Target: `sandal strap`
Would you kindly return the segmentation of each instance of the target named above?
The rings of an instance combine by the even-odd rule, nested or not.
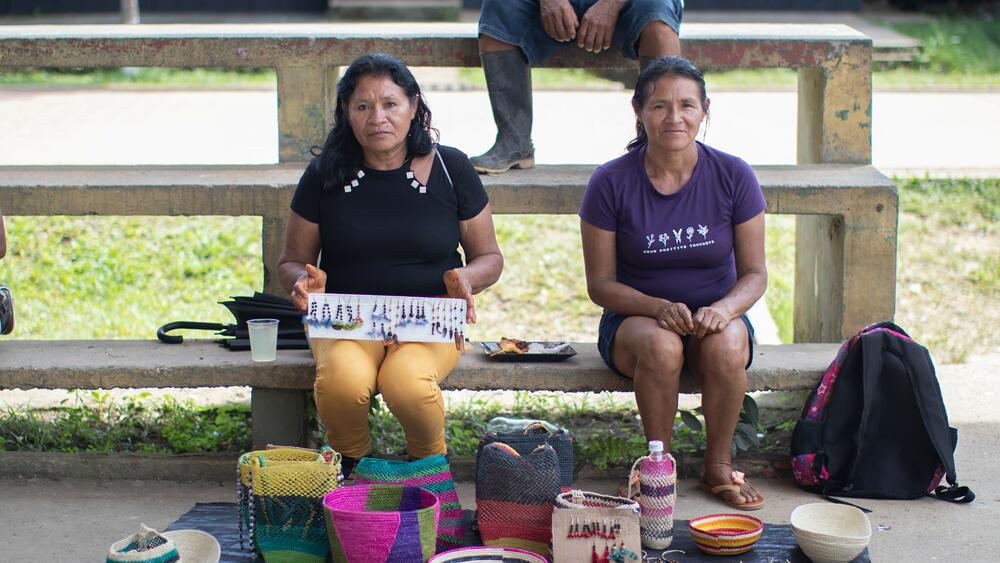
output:
[[[737,485],[728,484],[724,484],[711,487],[711,493],[714,495],[718,495],[719,492],[730,491],[739,493],[741,491],[741,487]]]

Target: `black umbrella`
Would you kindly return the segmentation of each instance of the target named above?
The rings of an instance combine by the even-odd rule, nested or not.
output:
[[[172,344],[183,342],[183,336],[166,334],[170,331],[180,329],[187,329],[216,331],[218,335],[232,338],[224,338],[216,341],[222,346],[234,351],[245,351],[250,349],[247,320],[263,318],[274,318],[279,320],[277,349],[308,349],[303,320],[303,314],[295,308],[290,300],[264,293],[256,292],[252,297],[241,296],[233,297],[231,301],[219,302],[232,313],[236,320],[236,324],[228,324],[185,321],[172,322],[164,325],[157,330],[157,338],[162,342]]]

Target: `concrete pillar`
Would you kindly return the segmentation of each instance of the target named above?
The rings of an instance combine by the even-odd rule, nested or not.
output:
[[[283,249],[287,222],[288,208],[275,210],[278,215],[262,217],[262,240],[263,286],[265,292],[280,296],[287,296],[287,292],[281,288],[277,274],[277,263]]]
[[[894,312],[896,257],[896,223],[897,201],[882,202],[885,222],[893,228],[891,235],[882,231],[877,237],[859,230],[860,225],[845,225],[843,216],[809,215],[797,216],[796,239],[796,266],[794,312],[794,337],[796,342],[835,342],[847,337],[870,322],[892,318]],[[850,43],[840,51],[840,56],[826,61],[821,68],[803,68],[799,70],[798,143],[797,159],[800,164],[821,163],[850,163],[867,164],[871,162],[871,42]]]
[[[307,161],[310,157],[310,148],[315,145],[321,145],[326,133],[325,103],[327,70],[325,66],[279,66],[277,70],[278,123],[279,139],[279,160],[283,162],[290,161]]]
[[[285,390],[254,388],[251,393],[252,439],[254,449],[261,449],[268,444],[287,446],[305,446],[307,436],[306,421],[307,423],[306,392],[299,390]]]

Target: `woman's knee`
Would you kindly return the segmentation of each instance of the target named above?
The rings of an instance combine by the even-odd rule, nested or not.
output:
[[[639,334],[634,340],[633,350],[637,361],[637,367],[645,374],[653,374],[661,378],[675,378],[679,376],[684,360],[684,349],[682,339],[672,332],[657,328]]]
[[[704,337],[697,351],[697,364],[704,377],[725,378],[730,378],[742,381],[745,377],[745,367],[747,363],[748,345],[748,338],[741,322],[737,320],[729,323],[726,329],[721,332]]]

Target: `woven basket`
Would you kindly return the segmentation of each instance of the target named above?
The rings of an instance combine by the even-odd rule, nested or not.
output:
[[[866,515],[860,510],[854,507],[844,505],[827,503],[810,503],[798,507],[791,513],[790,522],[799,545],[809,558],[818,563],[850,561],[857,557],[868,545],[872,533],[870,523]]]
[[[752,516],[741,514],[713,514],[695,518],[689,521],[689,531],[693,540],[702,551],[711,555],[723,555],[728,556],[742,554],[752,549],[754,543],[761,537],[763,530],[763,522],[759,519]]]
[[[506,444],[495,442],[481,446],[477,456],[476,492],[477,520],[481,538],[485,545],[517,548],[527,550],[548,558],[550,554],[552,515],[556,496],[560,494],[559,477],[559,464],[554,448],[544,443],[524,457]]]
[[[441,508],[441,518],[438,526],[437,551],[441,552],[461,546],[465,535],[464,516],[447,459],[442,454],[410,462],[394,461],[372,458],[363,458],[358,464],[355,470],[355,484],[391,484],[420,487],[433,493],[438,497]]]
[[[323,501],[328,531],[330,552],[334,563],[375,563],[427,561],[434,554],[440,510],[438,498],[431,492],[420,488],[395,485],[357,485],[338,489],[328,494]]]
[[[631,499],[575,490],[557,496],[552,525],[553,549],[553,560],[557,563],[575,563],[592,560],[594,546],[610,545],[628,549],[627,553],[637,556],[642,553],[640,534],[639,504]]]
[[[495,562],[510,563],[548,563],[547,559],[537,554],[523,550],[511,548],[483,546],[485,547],[470,547],[457,549],[444,553],[436,555],[430,559],[429,563],[491,563]]]
[[[238,485],[239,515],[241,546],[245,530],[254,548],[270,563],[291,560],[322,563],[327,558],[329,546],[322,508],[322,498],[330,491],[338,488],[341,456],[329,448],[321,452],[295,448],[276,448],[242,454],[238,464]]]
[[[480,439],[480,447],[493,442],[502,442],[512,447],[522,456],[527,455],[541,444],[548,444],[555,450],[558,460],[561,492],[567,492],[572,488],[574,463],[573,444],[573,437],[562,430],[551,432],[540,422],[536,422],[527,426],[523,431],[503,433],[493,432],[488,432]]]

